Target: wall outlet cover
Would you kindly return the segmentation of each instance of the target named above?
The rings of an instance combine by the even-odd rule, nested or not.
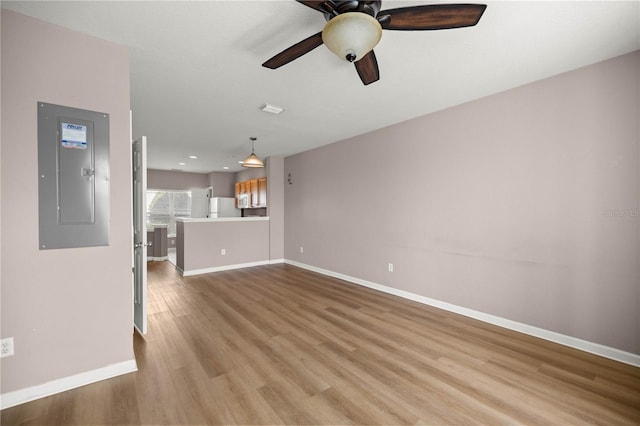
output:
[[[11,338],[2,339],[0,342],[0,358],[2,358],[14,355],[14,344],[12,336]]]

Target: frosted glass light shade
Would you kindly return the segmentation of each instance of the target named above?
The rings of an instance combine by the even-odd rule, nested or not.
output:
[[[256,137],[250,137],[250,139],[252,143],[252,149],[251,153],[245,160],[241,162],[242,167],[255,168],[260,168],[264,167],[264,165],[262,161],[259,157],[257,157],[254,151],[254,144],[257,139]]]
[[[242,163],[243,168],[244,167],[255,168],[260,168],[264,167],[263,161],[259,159],[253,151],[252,152]]]
[[[380,23],[374,18],[366,13],[358,12],[348,12],[339,15],[331,19],[325,26],[322,32],[322,39],[324,44],[335,54],[342,59],[350,62],[357,61],[362,58],[377,45],[381,38],[382,34],[382,29]]]

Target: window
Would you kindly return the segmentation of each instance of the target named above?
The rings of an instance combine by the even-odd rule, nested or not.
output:
[[[147,215],[146,222],[148,226],[161,225],[168,225],[167,234],[176,234],[176,224],[175,219],[179,217],[191,217],[191,191],[147,190]]]

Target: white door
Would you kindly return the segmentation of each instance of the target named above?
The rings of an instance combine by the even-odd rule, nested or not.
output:
[[[147,248],[146,221],[146,191],[147,187],[146,158],[146,136],[142,136],[140,139],[132,142],[133,188],[133,231],[134,253],[134,265],[133,270],[134,280],[134,325],[140,334],[146,334],[147,330]]]

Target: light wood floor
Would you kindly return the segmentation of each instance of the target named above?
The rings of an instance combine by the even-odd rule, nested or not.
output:
[[[283,264],[181,278],[167,261],[149,263],[149,332],[146,339],[133,338],[140,371],[2,411],[2,425],[23,424],[350,424],[524,424],[530,425],[601,424],[640,424],[640,369],[591,355]]]

